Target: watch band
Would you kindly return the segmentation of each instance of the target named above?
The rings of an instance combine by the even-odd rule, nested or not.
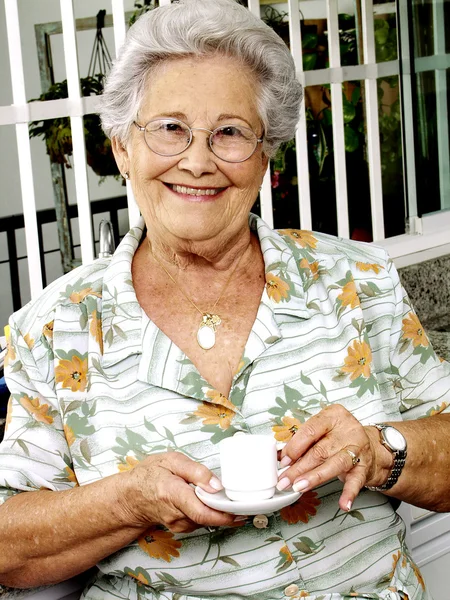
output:
[[[404,450],[395,449],[390,446],[383,435],[383,431],[388,427],[392,427],[395,429],[392,425],[388,425],[381,423],[383,424],[370,424],[378,429],[380,433],[380,441],[386,448],[392,452],[393,456],[393,466],[390,474],[386,482],[380,486],[365,486],[371,491],[385,491],[391,489],[397,482],[400,476],[406,461],[407,451],[405,446]]]

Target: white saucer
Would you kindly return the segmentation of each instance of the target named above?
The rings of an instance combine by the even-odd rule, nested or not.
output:
[[[286,492],[282,492],[276,491],[274,496],[268,499],[256,501],[232,501],[226,495],[224,490],[212,494],[205,491],[197,485],[194,490],[198,498],[206,505],[214,509],[238,515],[251,515],[272,513],[295,502],[301,495],[301,493],[292,491]]]

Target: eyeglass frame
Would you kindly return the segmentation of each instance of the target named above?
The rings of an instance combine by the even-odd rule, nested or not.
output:
[[[222,125],[212,130],[197,127],[193,128],[186,123],[178,119],[170,118],[166,119],[162,118],[154,119],[149,121],[143,126],[139,125],[135,120],[133,123],[139,131],[144,132],[144,139],[147,146],[151,151],[160,156],[169,157],[178,156],[187,150],[191,145],[194,138],[193,131],[204,131],[210,133],[210,135],[208,139],[209,147],[213,154],[220,160],[233,164],[238,164],[244,162],[253,156],[257,149],[259,143],[262,143],[264,139],[264,132],[262,133],[262,137],[258,138],[257,134],[249,127],[242,126],[243,128],[252,132],[255,136],[256,141],[254,150],[246,158],[236,161],[224,159],[217,155],[213,148],[212,137],[216,131],[223,128],[230,127],[240,127],[239,125],[229,124]],[[145,134],[146,129],[149,124],[158,121],[169,121],[179,123],[187,127],[190,135],[189,140],[185,148],[182,150],[173,154],[163,154],[154,150],[154,149],[150,147],[146,139]]]

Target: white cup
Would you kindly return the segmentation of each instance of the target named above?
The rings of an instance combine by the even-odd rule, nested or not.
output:
[[[261,500],[272,498],[275,492],[279,474],[278,466],[277,457],[277,444],[275,439],[269,435],[247,434],[240,432],[231,437],[224,439],[220,442],[221,481],[227,496],[230,500],[241,501]]]

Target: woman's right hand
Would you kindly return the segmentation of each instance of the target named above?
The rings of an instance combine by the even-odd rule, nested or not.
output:
[[[243,525],[245,521],[227,513],[223,513],[209,508],[198,499],[191,484],[197,485],[207,492],[214,493],[222,488],[221,483],[207,467],[178,452],[164,452],[147,457],[130,471],[117,475],[118,494],[124,513],[124,518],[127,525],[142,527],[147,527],[153,524],[161,524],[174,533],[190,532],[200,527],[215,526],[226,527]]]

